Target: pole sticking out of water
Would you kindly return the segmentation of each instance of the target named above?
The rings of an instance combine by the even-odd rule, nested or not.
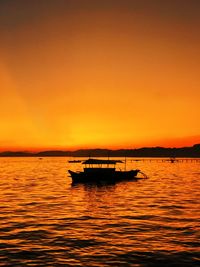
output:
[[[108,153],[108,163],[109,161],[109,151]],[[107,165],[107,169],[109,166],[109,162]]]
[[[125,160],[124,171],[126,171],[126,157],[125,155]]]

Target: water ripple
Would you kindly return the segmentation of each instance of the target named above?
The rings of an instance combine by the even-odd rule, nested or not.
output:
[[[133,183],[125,182],[114,185],[81,185],[71,186],[70,180],[66,174],[66,170],[74,166],[67,166],[67,160],[63,158],[46,158],[41,161],[35,158],[0,159],[0,222],[0,266],[11,267],[36,266],[46,267],[59,266],[139,266],[143,267],[170,266],[200,267],[200,207],[199,203],[200,191],[199,166],[192,163],[172,164],[164,162],[157,164],[153,162],[143,161],[136,162],[137,168],[143,170],[151,178]],[[127,163],[127,167],[132,168],[131,164]]]

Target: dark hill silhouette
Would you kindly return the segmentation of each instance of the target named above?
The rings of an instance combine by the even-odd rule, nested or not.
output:
[[[109,157],[107,156],[114,157],[169,157],[195,157],[200,158],[200,144],[195,144],[194,146],[190,147],[175,148],[153,147],[145,147],[137,149],[121,149],[117,150],[101,149],[82,149],[74,151],[62,151],[58,150],[46,151],[37,152],[33,153],[29,152],[24,152],[20,151],[16,152],[8,151],[0,153],[0,157],[70,157],[68,156],[75,157]]]

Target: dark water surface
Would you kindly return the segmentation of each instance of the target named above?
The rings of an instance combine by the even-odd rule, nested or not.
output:
[[[128,168],[139,168],[148,175],[150,179],[134,182],[122,182],[115,185],[100,186],[84,185],[71,186],[71,180],[66,172],[68,168],[77,169],[80,165],[69,165],[67,158],[44,158],[40,160],[36,158],[0,158],[0,266],[20,267],[27,266],[157,266],[200,266],[200,162],[173,163],[158,161],[148,161],[128,162]]]

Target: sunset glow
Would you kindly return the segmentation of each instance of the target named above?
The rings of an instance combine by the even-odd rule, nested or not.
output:
[[[0,3],[0,143],[0,150],[13,149],[37,150],[44,149],[66,149],[104,147],[111,148],[131,148],[145,146],[183,146],[192,145],[200,141],[200,126],[198,122],[200,115],[199,103],[200,95],[200,81],[199,77],[200,65],[200,37],[199,33],[200,21],[200,2],[194,0],[190,1],[127,1],[87,1],[71,0],[45,1],[15,1],[7,0]]]

